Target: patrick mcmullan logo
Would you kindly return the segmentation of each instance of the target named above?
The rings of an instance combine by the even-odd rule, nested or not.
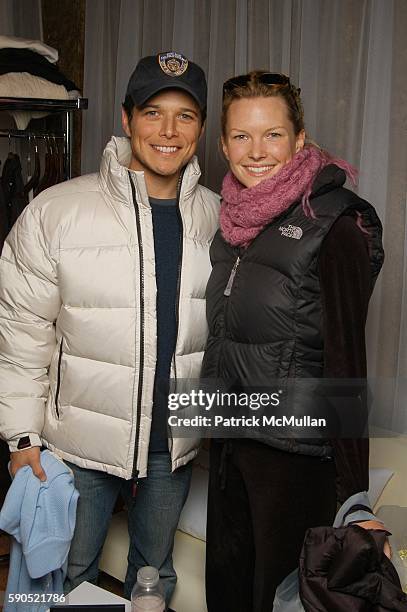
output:
[[[289,224],[288,226],[281,226],[280,225],[279,230],[283,236],[290,238],[297,239],[299,240],[302,237],[303,233],[302,229],[300,227]]]

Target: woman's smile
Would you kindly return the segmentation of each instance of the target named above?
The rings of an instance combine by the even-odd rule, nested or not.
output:
[[[263,180],[277,174],[279,170],[293,158],[297,151],[303,148],[304,142],[304,132],[302,131],[296,136],[284,102],[280,97],[257,97],[239,99],[232,102],[229,108],[225,134],[222,139],[223,152],[228,160],[232,172],[245,187],[251,187]]]

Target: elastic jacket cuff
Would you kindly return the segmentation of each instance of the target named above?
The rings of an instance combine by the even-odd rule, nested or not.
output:
[[[38,446],[42,446],[41,440],[38,434],[34,433],[21,433],[18,437],[8,440],[8,444],[10,452],[15,452],[25,450],[29,448]]]

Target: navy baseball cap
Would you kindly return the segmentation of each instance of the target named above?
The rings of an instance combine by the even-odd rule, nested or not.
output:
[[[141,106],[151,97],[163,90],[173,88],[180,89],[188,93],[194,98],[202,112],[206,112],[207,100],[207,85],[204,71],[196,64],[190,61],[183,55],[173,51],[160,53],[155,56],[148,56],[141,59],[137,65],[129,80],[126,93],[133,101],[136,106]]]

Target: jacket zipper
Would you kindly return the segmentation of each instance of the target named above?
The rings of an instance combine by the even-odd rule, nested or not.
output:
[[[180,291],[181,275],[183,256],[183,222],[181,213],[179,207],[181,189],[182,179],[184,171],[181,171],[177,186],[176,207],[178,217],[180,224],[179,253],[178,263],[177,282],[175,313],[176,326],[175,333],[175,345],[173,355],[174,375],[175,385],[177,381],[177,371],[175,353],[178,335],[179,325],[179,311]],[[168,425],[167,429],[169,438],[171,441],[171,448],[173,443],[173,438],[170,426]],[[172,391],[176,392],[176,388]]]
[[[60,417],[60,415],[58,406],[60,389],[61,379],[61,365],[63,350],[63,338],[61,338],[59,350],[58,362],[57,375],[57,383],[55,397],[55,409],[58,420]]]
[[[176,329],[176,341],[177,341],[179,325],[179,312],[180,290],[181,275],[183,255],[183,222],[181,213],[179,207],[180,196],[182,179],[183,171],[179,178],[177,187],[176,204],[176,208],[178,217],[180,224],[179,252],[178,264],[177,281],[176,302],[175,307]],[[176,368],[175,349],[173,354],[174,372],[174,376],[177,380]]]
[[[132,473],[133,483],[133,497],[135,496],[139,472],[137,468],[137,461],[139,446],[141,411],[141,405],[143,385],[144,365],[144,278],[144,260],[142,236],[141,231],[140,214],[137,201],[135,188],[129,171],[129,176],[136,219],[136,223],[138,238],[140,286],[140,334],[139,343],[140,347],[139,372],[137,399],[137,409],[136,430],[133,465]],[[137,348],[137,340],[136,345]]]

